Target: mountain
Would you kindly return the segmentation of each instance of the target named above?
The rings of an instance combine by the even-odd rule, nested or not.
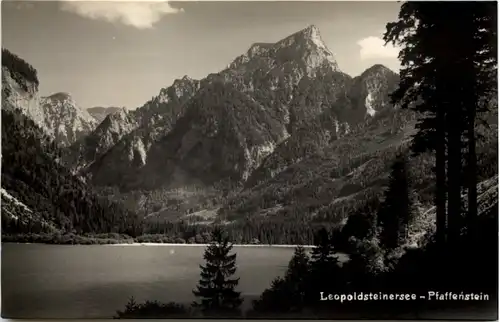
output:
[[[211,185],[223,180],[230,178],[236,181],[244,180],[266,155],[271,152],[274,146],[286,136],[283,126],[256,101],[225,83],[213,82],[201,89],[187,104],[185,113],[176,123],[175,127],[165,136],[148,147],[139,144],[143,141],[137,140],[137,153],[130,152],[129,157],[137,172],[125,162],[117,164],[114,158],[116,149],[124,149],[121,142],[90,167],[94,184],[102,185],[112,185],[117,182],[124,184],[130,179],[134,189],[151,189],[165,186],[176,187],[193,184]],[[105,163],[117,165],[113,167],[104,167]],[[112,158],[111,162],[106,158]]]
[[[87,111],[98,123],[99,124],[105,119],[107,115],[111,114],[120,110],[122,108],[116,107],[91,107],[93,108],[88,108]]]
[[[40,104],[44,117],[45,127],[48,132],[59,145],[63,147],[68,146],[85,136],[95,129],[98,123],[86,110],[78,106],[70,94],[61,92],[45,97],[41,97]]]
[[[12,111],[16,109],[20,109],[21,113],[33,120],[38,127],[47,135],[57,142],[61,146],[68,146],[89,133],[96,127],[97,123],[93,117],[77,105],[68,93],[58,93],[45,97],[40,97],[38,90],[38,77],[35,69],[18,57],[5,49],[2,49],[2,110],[7,110]]]
[[[175,80],[171,86],[160,90],[159,94],[134,111],[129,111],[124,108],[116,112],[108,114],[98,127],[84,139],[74,143],[65,153],[65,162],[76,171],[83,173],[88,173],[88,167],[108,152],[116,156],[111,158],[107,156],[108,160],[115,159],[110,166],[114,167],[116,162],[125,163],[133,166],[133,155],[137,153],[142,154],[142,150],[148,149],[157,138],[170,131],[178,118],[184,113],[183,104],[199,89],[199,82],[186,76],[181,79]],[[109,149],[117,144],[117,146],[113,151]]]
[[[368,96],[368,87],[379,101],[384,94],[387,96],[393,85],[392,79],[398,77],[393,73],[388,73],[378,67],[353,80],[350,76],[341,72],[331,52],[322,41],[318,27],[310,26],[273,44],[253,44],[246,53],[238,57],[225,69],[218,73],[209,75],[198,82],[187,77],[174,81],[173,86],[161,90],[159,95],[130,114],[138,127],[123,135],[112,149],[91,146],[72,150],[80,156],[71,160],[80,160],[80,163],[74,167],[82,169],[82,164],[91,165],[82,171],[98,185],[130,186],[140,190],[148,186],[143,173],[154,170],[157,158],[165,159],[161,155],[169,156],[178,152],[179,144],[162,143],[173,139],[172,133],[181,133],[187,130],[180,127],[190,127],[183,117],[207,91],[220,91],[220,106],[216,108],[224,110],[224,90],[240,92],[241,101],[254,101],[268,115],[263,119],[275,119],[274,125],[281,133],[278,140],[268,140],[261,146],[266,146],[265,156],[239,157],[234,159],[231,166],[243,171],[236,177],[228,172],[216,180],[237,183],[246,181],[273,150],[287,140],[306,149],[308,141],[302,139],[305,132],[310,136],[317,136],[319,132],[324,132],[324,125],[333,139],[348,132],[351,127],[366,119],[365,115],[371,116],[367,111],[381,106],[359,106],[355,104],[360,97],[350,97],[352,93]],[[223,138],[220,133],[218,137],[221,148],[233,138]],[[383,84],[378,88],[368,82],[379,79]],[[184,178],[186,175],[180,167],[174,172]],[[173,183],[170,178],[163,183],[165,187]],[[107,151],[105,153],[88,152],[89,150]],[[92,161],[80,155],[92,155]],[[235,120],[245,116],[240,113],[236,115]],[[101,176],[104,173],[112,174],[105,179]],[[190,154],[188,158],[195,158],[196,153]],[[213,127],[219,126],[212,119]],[[267,124],[256,124],[256,126],[267,126]],[[241,164],[246,159],[247,166]],[[193,180],[198,183],[206,180]],[[184,156],[182,161],[189,162]],[[124,181],[133,182],[132,186]],[[243,152],[250,155],[255,152]],[[156,152],[149,152],[154,147]],[[353,115],[361,114],[361,118]]]

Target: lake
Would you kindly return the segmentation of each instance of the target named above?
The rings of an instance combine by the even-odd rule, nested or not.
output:
[[[94,245],[90,246],[76,245],[2,244],[1,262],[2,266],[2,317],[10,318],[111,318],[118,309],[123,309],[129,298],[133,295],[138,302],[146,300],[172,301],[190,304],[194,299],[191,292],[198,282],[204,247],[175,245],[146,246],[114,245]],[[256,299],[275,277],[283,274],[294,251],[294,247],[242,247],[234,246],[234,250],[237,254],[238,275],[240,279],[239,289],[245,299],[245,307],[250,307],[251,300]]]

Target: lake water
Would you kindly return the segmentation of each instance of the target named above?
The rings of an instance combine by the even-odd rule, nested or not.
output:
[[[98,246],[75,246],[31,244],[2,244],[1,265],[2,316],[8,318],[111,318],[118,309],[123,309],[129,298],[133,295],[137,301],[154,300],[165,302],[172,301],[190,304],[194,299],[191,292],[198,282],[204,247],[174,246]],[[275,277],[283,274],[293,253],[294,248],[276,247],[240,247],[235,246],[234,250],[237,254],[238,276],[240,280],[239,288],[246,302],[245,307],[249,307],[252,299],[256,299]]]

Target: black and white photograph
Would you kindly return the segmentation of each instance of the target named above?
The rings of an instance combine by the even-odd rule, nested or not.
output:
[[[1,114],[1,315],[5,319],[259,319],[498,320],[498,287],[499,279],[497,1],[192,1],[6,0],[1,2],[2,89]]]

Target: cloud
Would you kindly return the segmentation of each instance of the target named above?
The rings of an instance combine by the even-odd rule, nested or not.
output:
[[[91,0],[82,1],[76,0],[60,0],[60,8],[65,11],[72,12],[86,18],[111,22],[118,22],[141,29],[145,29],[152,28],[154,24],[161,20],[164,15],[175,14],[184,10],[171,7],[167,1],[161,0],[137,1],[113,1]]]
[[[378,37],[371,36],[366,38],[365,38],[358,41],[357,44],[361,47],[360,52],[360,56],[361,60],[376,58],[397,58],[399,53],[399,48],[391,45],[389,42],[386,46],[384,40]]]

